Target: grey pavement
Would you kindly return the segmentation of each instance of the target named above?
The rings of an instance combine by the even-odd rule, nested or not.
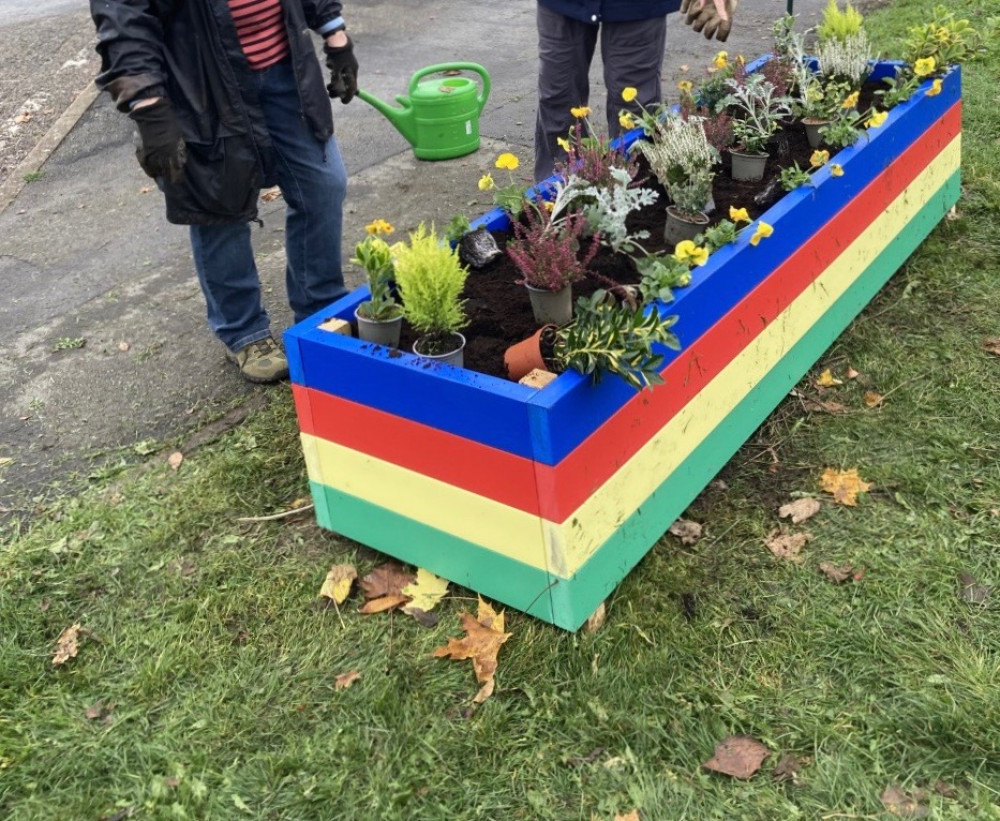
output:
[[[22,520],[47,494],[75,492],[93,474],[161,455],[158,448],[183,448],[207,426],[241,418],[247,407],[288,390],[287,386],[249,386],[238,375],[205,325],[203,302],[192,268],[186,229],[165,222],[160,195],[134,162],[132,126],[101,94],[40,168],[41,177],[25,185],[0,216],[0,406],[0,521]],[[454,214],[479,215],[490,206],[475,184],[501,151],[514,151],[530,174],[537,62],[534,0],[374,0],[346,3],[345,13],[361,66],[360,86],[388,103],[406,91],[410,77],[424,66],[449,61],[480,62],[491,75],[492,92],[481,118],[482,148],[471,156],[441,162],[420,161],[387,119],[360,100],[334,107],[337,136],[350,176],[344,235],[344,264],[349,286],[362,278],[347,262],[368,221],[386,218],[401,234],[423,221],[445,225]],[[670,94],[679,78],[698,76],[720,48],[752,58],[769,49],[772,22],[785,11],[786,0],[744,0],[729,41],[723,46],[689,30],[677,14],[670,18],[664,80]],[[81,2],[41,4],[50,16],[30,18],[25,0],[14,0],[15,18],[0,17],[0,75],[22,44],[38,47],[37,38],[58,36],[61,52],[76,53],[85,31],[89,49],[95,41]],[[290,323],[283,287],[283,205],[280,198],[262,205],[263,227],[253,229],[267,307],[278,333]],[[799,29],[814,25],[825,0],[795,0]],[[594,65],[592,108],[604,110],[599,55]],[[63,97],[80,80],[76,75],[59,90]],[[99,65],[92,56],[85,68],[91,78]]]

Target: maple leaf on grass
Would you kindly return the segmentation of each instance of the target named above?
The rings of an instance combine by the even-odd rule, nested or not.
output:
[[[831,494],[835,502],[848,506],[856,506],[858,494],[869,490],[873,485],[861,479],[857,468],[839,471],[828,467],[819,479],[822,490]]]
[[[749,736],[743,735],[734,735],[726,738],[717,745],[713,757],[701,765],[707,769],[744,780],[748,779],[759,770],[763,762],[770,754],[770,750],[761,742]]]
[[[319,595],[330,599],[339,605],[345,601],[350,592],[353,582],[357,577],[357,570],[353,565],[345,564],[338,564],[331,567],[327,574],[320,591]]]
[[[359,612],[369,614],[393,609],[410,601],[410,597],[402,592],[403,588],[415,582],[415,576],[403,569],[400,565],[390,562],[378,566],[361,579],[359,583],[368,601],[360,608]]]
[[[504,613],[498,613],[489,605],[480,598],[478,612],[476,618],[464,611],[458,615],[466,635],[460,638],[451,638],[446,646],[436,648],[431,654],[432,657],[462,660],[471,658],[476,677],[482,686],[473,699],[474,703],[481,704],[494,693],[495,685],[495,677],[498,653],[501,647],[512,634],[504,632],[505,624]]]
[[[402,588],[401,593],[409,597],[411,601],[402,608],[404,613],[412,615],[417,611],[426,613],[434,609],[447,592],[448,586],[448,581],[433,574],[423,568],[418,568],[415,581]]]

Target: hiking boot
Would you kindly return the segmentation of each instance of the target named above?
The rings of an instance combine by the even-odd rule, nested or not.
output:
[[[270,336],[261,340],[254,342],[235,352],[227,351],[227,358],[236,363],[243,377],[252,383],[268,383],[277,381],[287,378],[289,374],[288,362],[283,352],[274,339]]]

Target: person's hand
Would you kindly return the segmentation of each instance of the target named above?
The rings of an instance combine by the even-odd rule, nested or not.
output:
[[[732,25],[733,16],[737,7],[739,0],[682,0],[681,13],[686,14],[686,22],[696,32],[703,32],[706,39],[710,39],[714,36],[719,42],[724,42],[728,38]]]
[[[357,78],[359,64],[353,53],[353,43],[345,33],[343,39],[344,45],[331,45],[332,38],[328,38],[324,47],[326,62],[331,74],[331,78],[327,88],[331,98],[339,98],[343,104],[349,103],[358,91]]]
[[[141,145],[136,152],[138,160],[144,172],[153,179],[163,178],[175,184],[183,181],[186,156],[184,141],[170,101],[163,96],[149,102],[143,100],[133,108],[129,115],[138,127]]]

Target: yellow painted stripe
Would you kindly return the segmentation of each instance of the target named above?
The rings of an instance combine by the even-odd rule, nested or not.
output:
[[[847,249],[755,339],[645,445],[581,505],[557,530],[550,529],[551,536],[563,542],[549,548],[552,573],[568,578],[610,537],[616,528],[635,511],[729,413],[859,277],[960,165],[961,143],[958,135],[939,155]]]
[[[543,526],[550,524],[537,516],[497,502],[469,491],[309,434],[300,433],[307,470],[310,479],[394,512],[398,514],[544,571],[547,567]]]
[[[310,479],[543,571],[569,579],[715,427],[720,424],[753,387],[851,285],[960,165],[960,137],[956,137],[892,204],[809,287],[636,454],[560,525],[441,481],[308,434],[300,434]]]

